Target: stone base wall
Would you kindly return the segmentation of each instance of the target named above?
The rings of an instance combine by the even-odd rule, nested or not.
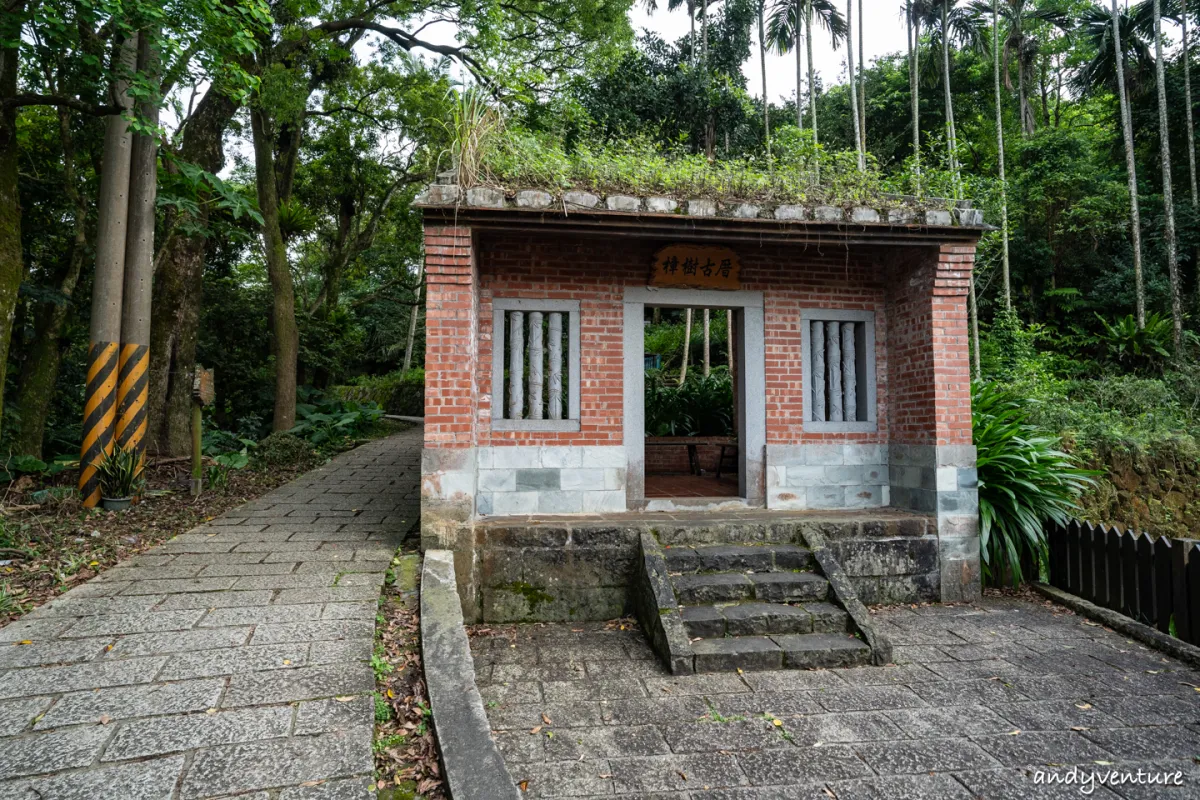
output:
[[[626,459],[625,448],[617,446],[496,446],[477,448],[478,489],[476,499],[476,511],[479,516],[511,516],[535,514],[621,513],[626,510],[625,476]]]
[[[481,598],[479,619],[490,623],[608,620],[626,615],[632,609],[630,589],[638,559],[638,528],[597,528],[577,529],[537,526],[494,527],[478,526],[476,533],[479,590]]]
[[[939,599],[946,603],[977,599],[981,593],[980,546],[978,523],[978,482],[975,447],[968,445],[893,445],[890,449],[890,473],[892,505],[935,516],[937,528],[941,593]]]
[[[766,449],[767,467],[767,507],[773,509],[853,509],[885,507],[889,505],[888,448],[882,444],[808,444],[790,445],[768,444]]]

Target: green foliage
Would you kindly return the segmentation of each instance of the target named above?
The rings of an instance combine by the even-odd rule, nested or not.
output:
[[[684,385],[679,385],[663,372],[647,373],[646,378],[645,411],[647,436],[733,436],[733,392],[732,381],[727,369],[718,366],[708,377],[691,371]]]
[[[993,383],[976,383],[973,388],[973,423],[978,473],[981,551],[985,579],[993,584],[1020,583],[1023,578],[1022,564],[1041,563],[1045,549],[1044,523],[1049,520],[1064,522],[1070,517],[1082,492],[1093,483],[1093,472],[1078,468],[1071,456],[1061,449],[1059,440],[1030,423],[1021,398]]]
[[[56,457],[49,463],[28,455],[12,455],[0,467],[0,483],[8,482],[22,475],[30,475],[40,478],[46,478],[54,476],[71,466],[76,460],[69,456],[61,455]]]
[[[304,466],[314,463],[318,457],[315,448],[306,441],[290,433],[276,432],[263,439],[253,453],[252,461],[257,469],[272,469],[299,465]]]
[[[485,184],[505,188],[543,188],[554,193],[573,188],[603,193],[648,194],[786,203],[816,202],[845,205],[878,203],[882,189],[879,166],[871,159],[867,171],[858,171],[856,154],[844,151],[828,152],[818,145],[784,147],[779,158],[735,157],[715,161],[680,149],[662,151],[647,138],[637,137],[613,143],[578,143],[569,151],[556,136],[512,126],[495,130],[475,173],[461,174],[459,180],[465,185]]]
[[[25,610],[25,604],[21,602],[19,594],[7,583],[0,583],[0,616],[6,616],[20,614]]]
[[[414,368],[406,372],[398,370],[384,375],[374,376],[360,376],[354,379],[352,385],[333,387],[332,392],[343,400],[359,403],[374,403],[389,413],[410,416],[424,416],[424,381],[425,377],[423,368]]]
[[[1115,365],[1132,370],[1145,370],[1170,357],[1173,338],[1173,326],[1170,318],[1155,313],[1147,314],[1144,327],[1139,327],[1133,315],[1122,316],[1110,323],[1097,313],[1096,317],[1102,326],[1102,331],[1093,337],[1093,342],[1098,346],[1102,358]]]
[[[144,485],[144,466],[142,457],[136,448],[114,445],[111,452],[104,454],[96,464],[96,474],[104,497],[117,499],[131,497],[139,493]]]
[[[366,435],[383,415],[383,410],[374,403],[359,403],[310,393],[310,402],[297,403],[297,424],[288,432],[306,441],[319,450],[335,449],[352,439]]]
[[[376,723],[386,723],[392,719],[392,711],[390,706],[384,698],[377,694],[374,694],[374,715]]]

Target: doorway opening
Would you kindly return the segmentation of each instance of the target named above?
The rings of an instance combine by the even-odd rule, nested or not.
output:
[[[738,393],[735,313],[732,309],[647,306],[643,313],[643,330],[645,499],[671,499],[686,504],[689,499],[723,499],[740,497],[738,422]]]

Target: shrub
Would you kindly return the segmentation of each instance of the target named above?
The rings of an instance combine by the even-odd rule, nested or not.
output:
[[[1029,422],[1022,399],[993,383],[977,383],[973,388],[973,423],[978,467],[981,552],[985,580],[994,585],[1009,581],[1016,585],[1024,579],[1022,565],[1043,561],[1046,544],[1043,526],[1047,520],[1064,522],[1070,517],[1083,490],[1092,484],[1094,472],[1079,468],[1071,456],[1059,449],[1060,439],[1047,434]]]
[[[660,373],[647,373],[645,401],[646,433],[652,436],[724,436],[733,434],[733,392],[731,376],[725,367],[717,367],[706,377],[699,373],[690,373],[686,382],[681,386],[673,384],[672,378]]]
[[[104,498],[126,498],[138,494],[144,485],[144,472],[142,456],[134,447],[124,447],[117,445],[96,463],[96,473]]]
[[[1170,357],[1173,340],[1173,325],[1171,319],[1152,312],[1146,318],[1144,327],[1139,328],[1132,314],[1121,317],[1110,323],[1097,313],[1096,317],[1102,326],[1102,332],[1092,339],[1100,351],[1101,357],[1114,364],[1130,370],[1147,370]]]
[[[253,464],[259,468],[276,468],[294,466],[306,466],[316,462],[318,458],[316,451],[309,443],[290,433],[276,432],[265,438],[253,453]]]
[[[424,416],[424,369],[417,367],[404,372],[397,371],[377,376],[359,376],[350,385],[334,387],[332,391],[340,400],[362,404],[374,403],[388,413],[409,416]]]
[[[360,403],[332,398],[319,398],[316,403],[298,403],[296,409],[298,421],[289,432],[305,440],[319,450],[341,447],[347,440],[366,435],[384,413],[376,403]]]

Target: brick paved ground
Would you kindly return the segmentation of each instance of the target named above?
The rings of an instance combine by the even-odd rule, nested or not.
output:
[[[1186,786],[1168,791],[1161,786],[1094,790],[1092,798],[1200,797],[1200,673],[1065,612],[1018,600],[990,599],[976,605],[892,609],[875,614],[895,644],[898,666],[674,677],[664,674],[639,634],[586,626],[528,626],[473,640],[479,683],[491,723],[515,782],[528,781],[526,797],[629,795],[660,798],[814,799],[887,798],[1080,798],[1080,789],[1033,784],[1032,769],[1180,769]]]
[[[418,514],[421,431],[414,430],[362,446],[287,485],[114,568],[0,631],[0,798],[121,798],[203,798],[251,792],[254,798],[316,799],[365,796],[366,777],[372,771],[373,677],[369,664],[379,586],[397,545]]]

